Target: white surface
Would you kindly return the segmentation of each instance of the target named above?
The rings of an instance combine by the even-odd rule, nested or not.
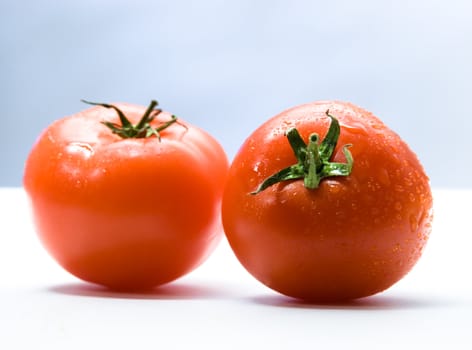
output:
[[[99,288],[79,281],[62,270],[47,254],[38,241],[30,222],[25,196],[21,189],[0,188],[0,349],[201,349],[388,349],[433,348],[472,349],[472,276],[470,272],[472,238],[469,218],[472,190],[435,190],[435,219],[431,239],[423,257],[412,272],[389,290],[376,296],[341,305],[305,305],[279,295],[258,283],[241,267],[224,241],[206,263],[189,275],[152,293],[138,295],[109,293]]]

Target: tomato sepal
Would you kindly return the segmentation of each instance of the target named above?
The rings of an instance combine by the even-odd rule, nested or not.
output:
[[[342,150],[347,163],[334,162],[330,162],[340,134],[340,126],[338,120],[332,116],[327,109],[326,114],[331,120],[328,131],[323,141],[319,145],[319,135],[315,133],[310,135],[308,145],[304,141],[296,128],[288,129],[285,134],[297,160],[297,163],[283,169],[268,177],[259,185],[257,189],[249,194],[255,195],[263,191],[274,184],[284,181],[302,179],[304,180],[304,186],[308,189],[313,189],[318,188],[321,180],[328,177],[337,176],[347,176],[351,173],[354,162],[352,155],[348,148],[353,144],[347,144],[343,146]]]
[[[107,121],[101,122],[106,126],[115,134],[123,138],[148,138],[155,135],[161,141],[160,132],[162,131],[177,121],[177,117],[175,115],[171,115],[171,119],[163,123],[157,127],[154,127],[150,124],[163,110],[154,108],[159,104],[156,100],[152,100],[141,118],[137,124],[133,125],[121,110],[114,105],[105,103],[99,103],[82,100],[81,101],[89,105],[100,106],[106,108],[114,109],[118,114],[121,124],[114,123]]]

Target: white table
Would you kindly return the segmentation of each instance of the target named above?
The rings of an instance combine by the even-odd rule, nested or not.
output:
[[[226,241],[222,242],[216,251],[206,263],[192,273],[152,294],[139,295],[111,293],[78,280],[62,270],[47,254],[40,244],[31,225],[27,203],[23,190],[19,188],[0,188],[0,349],[167,349],[414,349],[472,349],[472,230],[470,226],[472,190],[435,190],[435,219],[432,236],[423,257],[411,273],[387,291],[376,296],[340,305],[305,305],[279,295],[260,284],[241,267],[232,253]]]

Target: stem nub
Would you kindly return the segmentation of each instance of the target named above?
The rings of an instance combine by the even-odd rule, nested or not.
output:
[[[80,100],[83,102],[91,105],[114,109],[117,113],[119,117],[121,125],[107,121],[101,122],[105,125],[115,134],[123,138],[147,138],[155,135],[160,141],[160,132],[168,127],[177,121],[177,117],[175,115],[171,115],[171,119],[163,123],[157,127],[153,127],[151,123],[162,111],[161,109],[157,109],[158,102],[156,100],[152,100],[139,122],[135,125],[133,125],[121,110],[117,107],[111,104],[91,102],[84,100]]]
[[[252,194],[254,195],[277,183],[284,181],[298,179],[303,179],[305,188],[314,189],[318,187],[321,180],[327,177],[336,176],[347,176],[351,173],[353,165],[353,158],[349,150],[351,144],[343,145],[343,152],[346,159],[346,163],[330,162],[340,134],[340,128],[338,120],[330,114],[328,109],[325,114],[332,120],[326,136],[319,145],[319,136],[315,133],[310,135],[308,145],[304,142],[296,128],[292,128],[286,131],[286,136],[295,155],[297,163],[281,170],[265,179]]]

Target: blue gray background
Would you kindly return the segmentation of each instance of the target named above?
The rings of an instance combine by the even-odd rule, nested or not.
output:
[[[402,0],[392,1],[358,0],[223,1],[211,0],[189,1],[90,0],[70,1],[0,0],[0,118],[2,125],[0,140],[0,186],[21,186],[24,160],[38,134],[54,120],[86,108],[79,100],[83,98],[98,101],[124,101],[146,105],[153,98],[159,99],[161,107],[209,131],[220,141],[231,159],[245,138],[266,119],[291,106],[321,99],[347,100],[372,111],[403,137],[418,155],[436,187],[470,187],[471,159],[470,155],[472,55],[472,2],[465,0]]]

